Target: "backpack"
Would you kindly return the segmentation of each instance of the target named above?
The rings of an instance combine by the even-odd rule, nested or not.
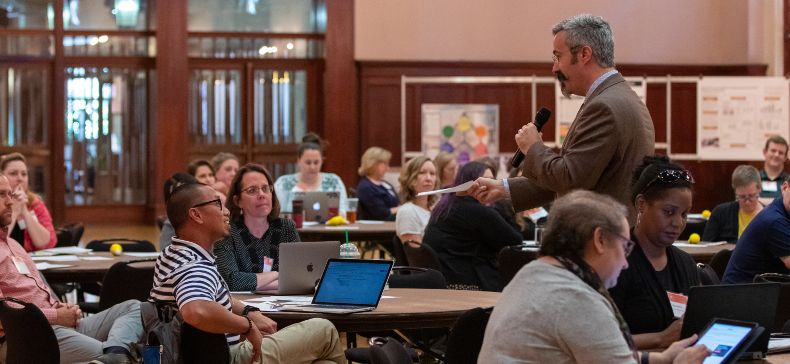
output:
[[[162,353],[160,364],[183,364],[183,360],[179,353],[179,349],[181,341],[181,332],[184,321],[176,303],[160,303],[142,302],[140,306],[140,310],[143,327],[143,334],[140,340],[139,346],[161,346]]]

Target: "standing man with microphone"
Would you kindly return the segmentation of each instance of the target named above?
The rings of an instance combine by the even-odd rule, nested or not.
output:
[[[575,94],[585,97],[585,101],[572,124],[558,154],[542,143],[542,135],[532,122],[519,130],[515,137],[520,152],[524,154],[523,177],[501,180],[481,178],[468,190],[459,194],[473,196],[483,204],[506,198],[511,199],[516,212],[548,204],[558,197],[576,189],[586,189],[611,196],[631,209],[631,222],[634,223],[633,206],[629,187],[634,168],[642,163],[643,156],[654,155],[655,136],[652,120],[646,106],[614,67],[614,42],[609,24],[601,18],[583,14],[563,21],[553,27],[553,72],[557,75],[563,95]]]

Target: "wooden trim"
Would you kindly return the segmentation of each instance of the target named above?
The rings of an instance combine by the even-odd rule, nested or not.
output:
[[[191,38],[259,38],[282,39],[324,39],[325,35],[321,33],[268,33],[228,32],[188,32],[188,37]]]
[[[144,57],[90,57],[72,56],[64,58],[64,67],[83,67],[114,68],[154,69],[156,65],[156,61],[154,58]]]
[[[53,35],[55,30],[45,29],[14,29],[2,28],[0,31],[0,36],[7,35],[13,36],[14,35],[20,36],[39,35]]]
[[[149,208],[145,205],[96,205],[94,206],[70,206],[66,207],[68,221],[73,221],[82,222],[85,224],[113,224],[136,225],[145,225],[153,223],[155,217],[150,216]]]
[[[0,59],[0,67],[28,68],[45,68],[51,67],[53,61],[53,57],[47,56],[38,57],[16,56],[5,56]]]
[[[51,72],[51,88],[49,104],[51,110],[49,116],[50,123],[49,132],[49,142],[53,152],[50,161],[50,180],[49,193],[51,197],[49,209],[52,215],[53,223],[57,226],[64,222],[69,216],[65,203],[66,189],[65,177],[66,172],[64,152],[65,144],[65,122],[66,96],[66,82],[64,48],[63,42],[64,32],[63,16],[54,16],[54,38],[55,54],[53,58]],[[62,14],[64,5],[62,1],[53,1],[54,14]]]

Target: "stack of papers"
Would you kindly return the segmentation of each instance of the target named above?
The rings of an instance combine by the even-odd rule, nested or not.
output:
[[[32,260],[37,261],[41,260],[56,261],[76,261],[80,259],[80,258],[75,255],[58,255],[56,256],[36,256],[32,257]]]
[[[73,265],[67,265],[51,264],[47,262],[41,262],[43,263],[38,263],[36,264],[36,268],[40,271],[56,268],[70,267]]]
[[[83,248],[75,247],[61,247],[57,248],[54,248],[42,250],[40,251],[32,252],[31,255],[36,256],[41,256],[64,255],[84,254],[92,252],[92,250]]]
[[[160,254],[160,252],[126,252],[128,253],[123,253],[124,255],[136,257],[158,257]]]
[[[727,244],[726,240],[721,242],[702,242],[695,244],[693,244],[685,242],[675,242],[673,245],[677,247],[706,247],[722,245]]]

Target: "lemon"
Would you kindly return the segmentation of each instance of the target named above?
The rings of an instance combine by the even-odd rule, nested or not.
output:
[[[116,243],[117,244],[112,244],[110,248],[110,252],[114,255],[118,256],[119,255],[122,253],[122,247],[121,245]]]
[[[326,225],[331,226],[347,225],[348,221],[341,216],[335,216],[326,222]]]
[[[711,212],[708,210],[704,210],[702,213],[703,218],[709,218],[711,216]]]
[[[689,243],[695,244],[699,242],[700,241],[700,237],[699,234],[695,233],[694,233],[690,235],[689,239]]]

